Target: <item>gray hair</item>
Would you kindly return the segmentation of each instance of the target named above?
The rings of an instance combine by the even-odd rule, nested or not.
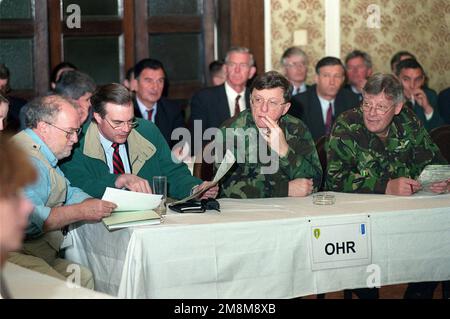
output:
[[[394,76],[390,74],[375,73],[367,79],[367,81],[363,89],[363,94],[376,95],[383,93],[388,99],[393,101],[396,104],[400,103],[404,101],[403,89],[401,84],[398,79]]]
[[[55,95],[47,95],[49,96],[39,97],[34,99],[22,107],[21,112],[21,119],[22,117],[26,128],[36,128],[39,122],[53,122],[60,111],[62,103],[67,103],[76,109],[77,108],[73,103],[61,96]]]
[[[62,73],[61,77],[56,83],[55,89],[55,93],[68,98],[76,100],[78,99],[87,93],[92,93],[96,90],[96,85],[93,79],[88,75],[82,72],[73,70],[69,70]]]
[[[289,102],[291,99],[292,88],[292,84],[280,73],[275,71],[269,71],[259,76],[254,80],[250,89],[250,92],[253,92],[254,89],[259,90],[270,89],[281,88],[283,91],[283,97],[285,102]]]
[[[229,56],[233,53],[245,53],[249,54],[250,58],[250,63],[249,63],[251,67],[254,66],[254,59],[253,55],[248,48],[244,47],[236,46],[232,47],[227,51],[225,58],[225,63],[228,63],[229,59]]]
[[[300,47],[294,46],[285,50],[281,58],[280,63],[284,66],[286,61],[285,60],[290,57],[293,56],[299,56],[303,58],[305,62],[305,64],[308,64],[308,58],[306,54]]]
[[[354,50],[347,55],[345,59],[345,66],[347,69],[348,61],[350,60],[358,57],[362,58],[367,68],[372,68],[373,65],[372,62],[371,56],[367,53],[363,51],[358,50]]]

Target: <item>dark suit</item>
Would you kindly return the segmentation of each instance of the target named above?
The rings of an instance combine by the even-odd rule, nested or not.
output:
[[[191,100],[191,116],[190,123],[191,131],[194,133],[194,120],[201,120],[202,124],[202,137],[205,130],[209,128],[219,128],[223,122],[231,117],[230,110],[228,104],[228,99],[226,94],[225,85],[205,88],[194,94]],[[246,107],[250,107],[249,91],[247,88],[245,95]]]
[[[164,98],[161,98],[157,103],[157,111],[155,117],[155,123],[161,132],[171,149],[179,140],[171,140],[171,135],[173,130],[179,127],[185,127],[185,125],[182,111],[181,106],[174,102]],[[144,118],[138,106],[136,98],[134,98],[133,101],[135,117]]]
[[[288,113],[302,120],[308,127],[315,141],[317,141],[321,136],[325,135],[325,128],[320,101],[317,94],[316,85],[314,85],[305,92],[297,95],[291,99],[292,104]],[[358,97],[352,92],[351,92],[346,89],[341,89],[338,93],[334,101],[334,119],[343,112],[359,105]]]
[[[448,124],[450,124],[450,87],[440,92],[438,98],[438,108],[441,116],[444,121]]]

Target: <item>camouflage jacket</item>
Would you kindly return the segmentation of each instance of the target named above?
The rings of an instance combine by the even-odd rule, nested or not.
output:
[[[236,157],[236,162],[221,181],[221,190],[220,197],[245,198],[288,197],[288,182],[297,178],[313,178],[315,191],[321,183],[322,171],[315,145],[308,129],[302,121],[289,115],[282,116],[279,123],[285,135],[289,148],[287,155],[280,158],[277,153],[271,150],[259,132],[250,110],[246,110],[233,120],[224,125],[219,132],[221,133],[215,140],[217,149],[224,151],[229,148]],[[216,159],[215,169],[216,171],[221,161]],[[225,143],[217,147],[217,142]],[[236,142],[240,137],[242,144]],[[225,145],[233,140],[234,144]]]
[[[447,164],[445,160],[425,129],[410,109],[404,108],[393,120],[385,143],[376,135],[368,131],[365,126],[361,109],[356,108],[343,113],[338,117],[331,133],[327,148],[327,156],[328,166],[326,178],[325,189],[342,192],[369,193],[377,193],[384,194],[389,180],[401,177],[416,179],[427,164]]]

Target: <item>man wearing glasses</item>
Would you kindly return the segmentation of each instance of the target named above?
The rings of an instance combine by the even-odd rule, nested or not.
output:
[[[313,140],[306,126],[298,119],[286,114],[289,110],[292,87],[287,79],[276,71],[270,71],[256,78],[252,85],[251,90],[250,108],[242,112],[235,118],[228,120],[216,138],[215,143],[216,149],[228,149],[233,152],[237,161],[224,178],[221,185],[221,196],[236,198],[253,198],[299,196],[308,196],[321,185],[322,169]],[[274,166],[263,155],[268,153],[267,149],[273,156],[269,159],[278,164]],[[240,138],[245,144],[234,141]]]
[[[73,184],[81,188],[95,198],[102,198],[106,187],[125,188],[135,192],[151,193],[152,191],[148,181],[154,176],[167,176],[168,182],[168,196],[175,198],[185,198],[195,186],[203,189],[209,186],[209,182],[203,182],[199,179],[192,176],[184,163],[177,163],[173,161],[169,147],[159,129],[151,122],[140,118],[135,119],[132,97],[132,93],[125,87],[119,84],[108,84],[98,88],[91,98],[94,113],[92,122],[84,126],[83,135],[75,149],[72,158],[62,165],[62,169]],[[216,197],[219,188],[216,186],[211,188],[202,195],[205,197]]]
[[[293,46],[287,49],[283,54],[281,58],[281,64],[284,68],[284,73],[287,78],[293,86],[293,91],[292,96],[305,92],[310,86],[305,83],[307,77],[308,67],[308,59],[306,54],[301,48]]]
[[[71,224],[80,221],[99,221],[104,217],[109,216],[116,205],[110,202],[94,199],[80,189],[70,185],[58,165],[58,161],[69,156],[75,143],[77,143],[80,130],[80,118],[76,107],[67,100],[57,95],[52,95],[36,99],[24,106],[24,116],[26,128],[12,138],[28,153],[38,173],[38,178],[37,182],[25,188],[24,192],[26,197],[33,203],[34,209],[29,219],[29,223],[26,230],[26,239],[22,250],[12,254],[8,260],[19,265],[63,280],[72,274],[67,267],[73,263],[59,257],[61,248],[70,244],[70,232],[64,240],[61,230]],[[89,270],[80,266],[81,285],[93,289],[93,277]]]
[[[426,165],[433,164],[446,164],[446,161],[422,125],[409,108],[404,107],[403,89],[399,81],[392,76],[378,73],[370,77],[363,90],[363,101],[361,107],[350,110],[342,114],[337,120],[330,137],[328,155],[328,168],[325,188],[341,192],[372,193],[409,196],[420,190],[421,186],[416,180]],[[446,192],[448,185],[448,181],[431,185],[431,191],[438,193]]]
[[[373,193],[394,195],[409,196],[420,190],[422,186],[416,180],[426,165],[447,163],[421,123],[410,108],[404,106],[404,99],[402,86],[398,80],[392,75],[378,73],[370,77],[363,89],[363,100],[361,107],[352,109],[339,116],[331,133],[327,157],[328,165],[325,188],[333,191],[355,193]],[[438,286],[436,282],[410,283],[403,297],[408,298],[432,298],[434,289]],[[449,191],[450,180],[432,184],[430,190],[435,193],[445,193]],[[353,292],[363,298],[375,298],[379,296],[376,289],[358,289]]]

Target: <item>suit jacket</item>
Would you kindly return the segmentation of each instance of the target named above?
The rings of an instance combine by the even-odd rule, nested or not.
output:
[[[445,123],[450,124],[450,87],[440,92],[438,98],[438,108],[441,116]]]
[[[194,94],[191,100],[191,112],[190,125],[192,138],[194,138],[194,120],[200,120],[202,123],[202,129],[201,131],[202,137],[205,130],[209,128],[219,128],[222,124],[225,121],[231,117],[230,110],[228,104],[228,99],[226,93],[225,86],[224,84],[219,86],[205,88]],[[250,108],[250,93],[247,88],[245,95],[246,107]],[[194,141],[192,145],[195,146]]]
[[[308,127],[315,141],[317,141],[321,136],[325,135],[325,127],[320,102],[317,94],[316,85],[314,85],[305,92],[294,96],[291,101],[292,105],[288,113],[302,120]],[[352,92],[346,89],[341,89],[336,96],[334,103],[334,119],[343,112],[359,105],[358,97]]]
[[[185,124],[182,110],[180,105],[174,102],[164,98],[161,98],[157,103],[157,112],[155,118],[155,123],[161,132],[168,144],[171,149],[179,140],[172,140],[171,137],[172,131],[180,127],[185,127]],[[136,98],[134,98],[133,101],[135,117],[144,118],[138,106]]]

